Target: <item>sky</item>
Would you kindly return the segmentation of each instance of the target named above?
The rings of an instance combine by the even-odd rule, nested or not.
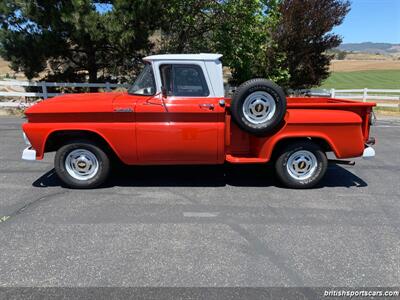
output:
[[[351,10],[344,20],[343,24],[335,28],[333,31],[343,37],[343,42],[346,43],[373,42],[400,43],[400,0],[351,0]]]

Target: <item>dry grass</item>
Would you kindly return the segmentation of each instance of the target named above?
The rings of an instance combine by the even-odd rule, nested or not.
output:
[[[24,111],[23,109],[13,108],[0,108],[0,116],[22,116],[24,115]]]
[[[1,58],[0,59],[0,78],[5,78],[7,73],[10,76],[16,77],[16,79],[21,80],[26,80],[26,78],[23,73],[17,73],[9,68],[9,63]]]
[[[0,75],[5,75],[3,74],[14,72],[9,68],[8,63],[9,62],[4,61],[1,57],[0,59]]]
[[[400,107],[396,108],[397,107],[388,107],[376,106],[378,107],[374,107],[374,109],[373,109],[375,113],[379,118],[380,114],[382,116],[393,116],[400,117]]]
[[[376,53],[377,54],[372,53],[358,52],[354,52],[352,53],[347,53],[346,58],[346,60],[392,60],[393,58],[392,56]]]
[[[378,119],[379,119],[380,116],[387,116],[396,117],[400,117],[400,112],[392,111],[377,111],[375,112]]]
[[[331,63],[330,70],[334,72],[348,72],[356,71],[379,70],[400,70],[400,60],[333,60]]]

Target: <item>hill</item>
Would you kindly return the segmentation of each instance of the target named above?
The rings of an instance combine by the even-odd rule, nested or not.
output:
[[[387,55],[396,54],[400,53],[400,44],[382,43],[362,42],[364,43],[344,43],[339,46],[338,49],[342,51],[351,52],[358,52],[371,53],[375,54],[376,53],[385,54]]]

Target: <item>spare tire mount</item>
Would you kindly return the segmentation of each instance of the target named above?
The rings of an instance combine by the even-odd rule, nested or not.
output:
[[[238,125],[239,127],[248,132],[255,134],[263,134],[273,131],[282,121],[286,112],[286,97],[282,89],[278,85],[268,80],[259,78],[247,81],[238,87],[238,88],[233,96],[231,104],[231,112],[234,120]]]

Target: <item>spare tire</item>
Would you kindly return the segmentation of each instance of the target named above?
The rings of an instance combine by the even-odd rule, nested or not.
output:
[[[286,96],[282,89],[277,85],[271,81],[261,78],[257,78],[245,82],[238,87],[233,96],[231,104],[231,113],[235,122],[244,130],[253,134],[264,134],[272,131],[280,124],[284,117],[286,112]]]

